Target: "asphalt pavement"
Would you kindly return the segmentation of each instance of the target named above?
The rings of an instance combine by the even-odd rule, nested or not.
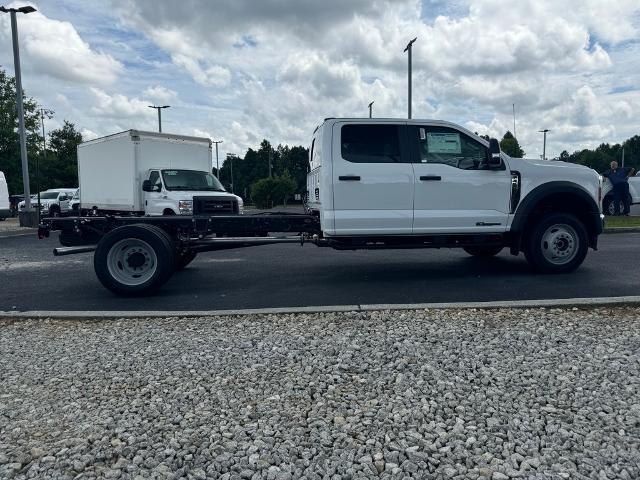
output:
[[[505,251],[493,259],[476,259],[457,249],[425,250],[340,251],[308,245],[301,247],[295,244],[273,245],[201,254],[186,270],[176,273],[156,295],[143,298],[119,298],[103,288],[93,273],[92,254],[53,257],[52,249],[58,245],[56,237],[39,241],[33,234],[0,238],[0,311],[59,310],[201,310],[367,304],[384,304],[577,298],[640,295],[640,233],[601,235],[599,252],[590,251],[584,264],[574,274],[556,275],[541,275],[532,272],[522,255],[515,257]]]

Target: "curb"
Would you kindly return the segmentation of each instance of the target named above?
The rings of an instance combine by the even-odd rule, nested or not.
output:
[[[609,228],[604,228],[603,233],[607,234],[626,233],[640,232],[640,227],[607,227]]]
[[[436,303],[406,304],[374,304],[298,307],[199,311],[0,311],[0,319],[6,318],[69,319],[139,318],[159,318],[176,317],[185,318],[242,315],[252,315],[348,312],[358,312],[384,310],[458,309],[535,308],[579,307],[618,306],[640,306],[640,296],[622,296],[618,297],[580,298],[529,300],[480,302]]]

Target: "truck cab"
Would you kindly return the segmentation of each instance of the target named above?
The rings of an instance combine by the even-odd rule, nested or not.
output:
[[[408,242],[464,246],[469,241],[469,252],[496,252],[506,246],[515,254],[523,250],[528,257],[545,257],[547,269],[561,270],[560,265],[572,267],[582,262],[588,246],[595,248],[598,234],[602,231],[602,217],[599,205],[602,184],[598,173],[586,167],[567,163],[512,158],[500,152],[496,140],[489,142],[456,124],[435,120],[361,119],[327,119],[315,130],[310,152],[310,171],[308,175],[308,209],[319,216],[323,237],[343,248],[366,244],[373,236],[381,245]],[[553,215],[562,215],[559,229],[550,225],[541,232],[536,229]]]
[[[159,215],[192,215],[194,211],[194,201],[196,205],[196,210],[202,213],[231,214],[244,214],[243,198],[227,192],[217,178],[211,173],[202,171],[176,168],[152,168],[147,173],[142,185],[144,193],[144,210],[146,215],[154,216]]]

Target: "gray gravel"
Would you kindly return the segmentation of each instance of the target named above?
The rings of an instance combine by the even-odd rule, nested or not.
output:
[[[584,310],[411,311],[253,316],[192,319],[161,319],[78,321],[0,320],[0,478],[139,478],[236,479],[469,478],[473,479],[544,478],[639,479],[640,473],[640,310],[623,308]]]

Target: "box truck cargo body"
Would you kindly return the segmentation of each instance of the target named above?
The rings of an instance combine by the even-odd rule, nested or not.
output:
[[[80,209],[85,210],[112,211],[154,215],[190,213],[185,207],[196,196],[232,198],[238,203],[243,204],[240,198],[225,191],[212,174],[212,152],[210,139],[162,133],[130,130],[89,141],[78,145],[78,164],[80,188]],[[202,178],[203,192],[192,186],[183,190],[169,185],[167,175],[179,176],[183,173]],[[143,181],[151,179],[157,182],[157,191],[143,191]]]
[[[5,219],[11,216],[11,212],[10,205],[7,182],[3,172],[0,171],[0,221]]]

